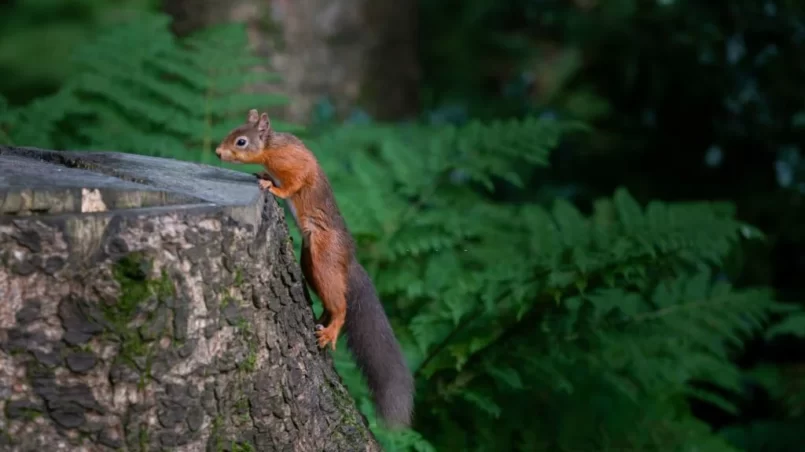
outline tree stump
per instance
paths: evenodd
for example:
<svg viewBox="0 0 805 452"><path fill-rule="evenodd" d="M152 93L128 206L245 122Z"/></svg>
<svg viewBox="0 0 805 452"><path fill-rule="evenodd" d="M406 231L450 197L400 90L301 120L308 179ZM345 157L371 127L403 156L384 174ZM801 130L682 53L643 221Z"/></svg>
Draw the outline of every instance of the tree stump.
<svg viewBox="0 0 805 452"><path fill-rule="evenodd" d="M111 152L64 152L0 147L0 409L0 450L21 451L159 451L374 451L380 449L333 367L329 355L316 347L310 298L294 256L283 213L272 196L261 194L252 175L192 163Z"/></svg>

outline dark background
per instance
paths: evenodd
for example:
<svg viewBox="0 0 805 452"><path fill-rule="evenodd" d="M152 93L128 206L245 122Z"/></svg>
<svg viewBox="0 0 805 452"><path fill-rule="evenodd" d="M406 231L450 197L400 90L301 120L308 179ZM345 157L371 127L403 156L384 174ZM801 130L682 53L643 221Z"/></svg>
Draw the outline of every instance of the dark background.
<svg viewBox="0 0 805 452"><path fill-rule="evenodd" d="M584 216L593 215L595 202L623 187L643 206L656 199L664 202L727 201L734 207L736 218L761 230L766 239L739 242L711 272L737 289L768 288L770 299L802 307L805 289L805 5L800 1L655 0L460 0L351 2L332 0L338 18L351 8L364 7L359 24L336 19L330 36L314 34L328 9L314 1L300 1L292 14L287 2L231 2L123 0L7 0L0 2L0 134L5 143L60 148L111 149L211 162L210 146L243 117L256 98L231 101L218 126L196 134L188 127L171 135L160 121L159 109L170 102L153 97L140 110L99 91L80 104L52 98L80 84L82 74L104 62L105 54L88 46L127 23L131 28L123 58L137 64L154 39L140 15L163 11L175 19L164 31L181 37L222 22L244 23L258 38L230 44L255 54L257 60L231 64L236 76L262 64L285 78L253 88L274 111L278 128L297 131L324 149L336 149L324 165L332 173L337 196L358 239L408 354L424 368L440 353L468 357L465 370L443 366L418 374L417 423L411 436L382 436L390 450L694 450L805 451L801 430L805 425L805 321L789 322L789 333L771 338L769 329L783 314L770 315L725 360L742 374L737 388L717 388L695 374L684 378L687 387L708 388L732 405L731 409L670 386L641 386L631 405L595 383L596 367L576 359L556 368L559 373L573 373L580 390L562 396L522 368L526 359L550 355L550 340L532 339L521 324L549 317L541 307L502 329L505 339L487 353L510 365L527 389L501 389L478 376L485 367L464 347L445 352L460 334L444 333L441 339L416 352L411 304L443 300L451 284L406 293L392 282L412 260L394 263L372 248L391 234L382 220L375 224L349 200L368 195L412 201L430 221L429 208L443 215L440 225L467 214L471 194L439 188L441 198L415 194L379 180L395 172L393 164L372 166L341 147L367 148L369 157L390 143L407 147L404 160L427 161L426 136L477 120L485 124L538 118L548 124L576 121L588 127L584 132L566 132L551 150L548 165L516 166L524 186L510 185L500 173L491 178L495 189L483 201L502 209L518 205L550 206L558 200L570 201ZM424 268L450 249L481 252L481 241L512 241L542 234L523 215L476 220L498 233L431 247L415 261ZM484 129L478 159L495 156L498 129ZM512 257L502 251L500 256L477 258L492 267L492 260L513 267L538 255ZM651 333L623 330L623 350ZM597 409L608 421L585 413L587 403L611 407ZM364 389L345 376L367 411ZM339 372L352 376L348 357L340 355ZM413 166L412 185L431 176ZM331 57L315 62L304 57L321 49ZM243 15L235 8L260 3L280 10L256 7ZM226 47L220 39L202 42L211 51ZM462 329L470 339L494 328ZM651 415L671 397L674 408ZM473 368L474 383L457 383ZM680 353L671 369L691 360ZM727 306L718 316L734 314L739 307ZM532 302L552 297L538 290ZM534 272L521 281L546 279ZM298 19L283 29L284 16ZM636 368L623 372L640 381ZM681 213L692 222L697 212ZM719 342L730 335L719 328ZM652 291L638 284L637 294ZM230 66L224 57L216 68Z"/></svg>

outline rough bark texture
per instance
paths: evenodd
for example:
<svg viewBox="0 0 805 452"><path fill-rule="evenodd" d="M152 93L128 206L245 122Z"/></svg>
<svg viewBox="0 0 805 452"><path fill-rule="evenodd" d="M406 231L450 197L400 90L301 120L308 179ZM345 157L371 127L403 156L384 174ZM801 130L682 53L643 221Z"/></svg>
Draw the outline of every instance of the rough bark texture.
<svg viewBox="0 0 805 452"><path fill-rule="evenodd" d="M281 90L293 100L286 113L293 121L306 122L315 104L325 97L332 102L338 115L342 117L357 105L378 119L398 119L417 113L419 104L418 96L419 68L416 50L417 20L416 2L411 0L235 0L227 2L216 0L169 0L164 3L165 10L174 17L174 28L180 35L211 24L231 21L246 23L253 48L267 60L266 68L282 75L285 81Z"/></svg>
<svg viewBox="0 0 805 452"><path fill-rule="evenodd" d="M185 162L115 153L69 153L0 147L0 450L23 451L175 450L180 451L373 451L379 448L325 353L316 348L311 304L289 240L283 213L273 198L261 195L250 175Z"/></svg>

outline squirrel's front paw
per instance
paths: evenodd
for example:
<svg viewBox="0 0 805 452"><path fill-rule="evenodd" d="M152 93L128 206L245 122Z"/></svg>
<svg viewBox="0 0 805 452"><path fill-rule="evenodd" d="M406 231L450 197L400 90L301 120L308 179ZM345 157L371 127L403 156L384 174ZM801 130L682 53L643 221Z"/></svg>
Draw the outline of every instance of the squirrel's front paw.
<svg viewBox="0 0 805 452"><path fill-rule="evenodd" d="M273 184L271 180L264 179L260 179L259 178L258 183L261 189L266 190L270 190L273 186Z"/></svg>

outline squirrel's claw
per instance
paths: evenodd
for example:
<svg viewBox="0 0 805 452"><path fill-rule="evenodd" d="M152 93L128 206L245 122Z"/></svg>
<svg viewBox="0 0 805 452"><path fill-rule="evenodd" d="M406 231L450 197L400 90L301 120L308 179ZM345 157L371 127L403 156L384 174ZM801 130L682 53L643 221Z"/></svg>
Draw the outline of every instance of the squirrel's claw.
<svg viewBox="0 0 805 452"><path fill-rule="evenodd" d="M325 327L319 328L318 327L322 325L317 325L316 335L318 340L317 341L320 348L325 348L329 343L333 352L336 348L337 334L334 328L330 327L324 328Z"/></svg>
<svg viewBox="0 0 805 452"><path fill-rule="evenodd" d="M258 179L258 183L261 189L268 190L273 187L273 184L271 180L262 179Z"/></svg>

